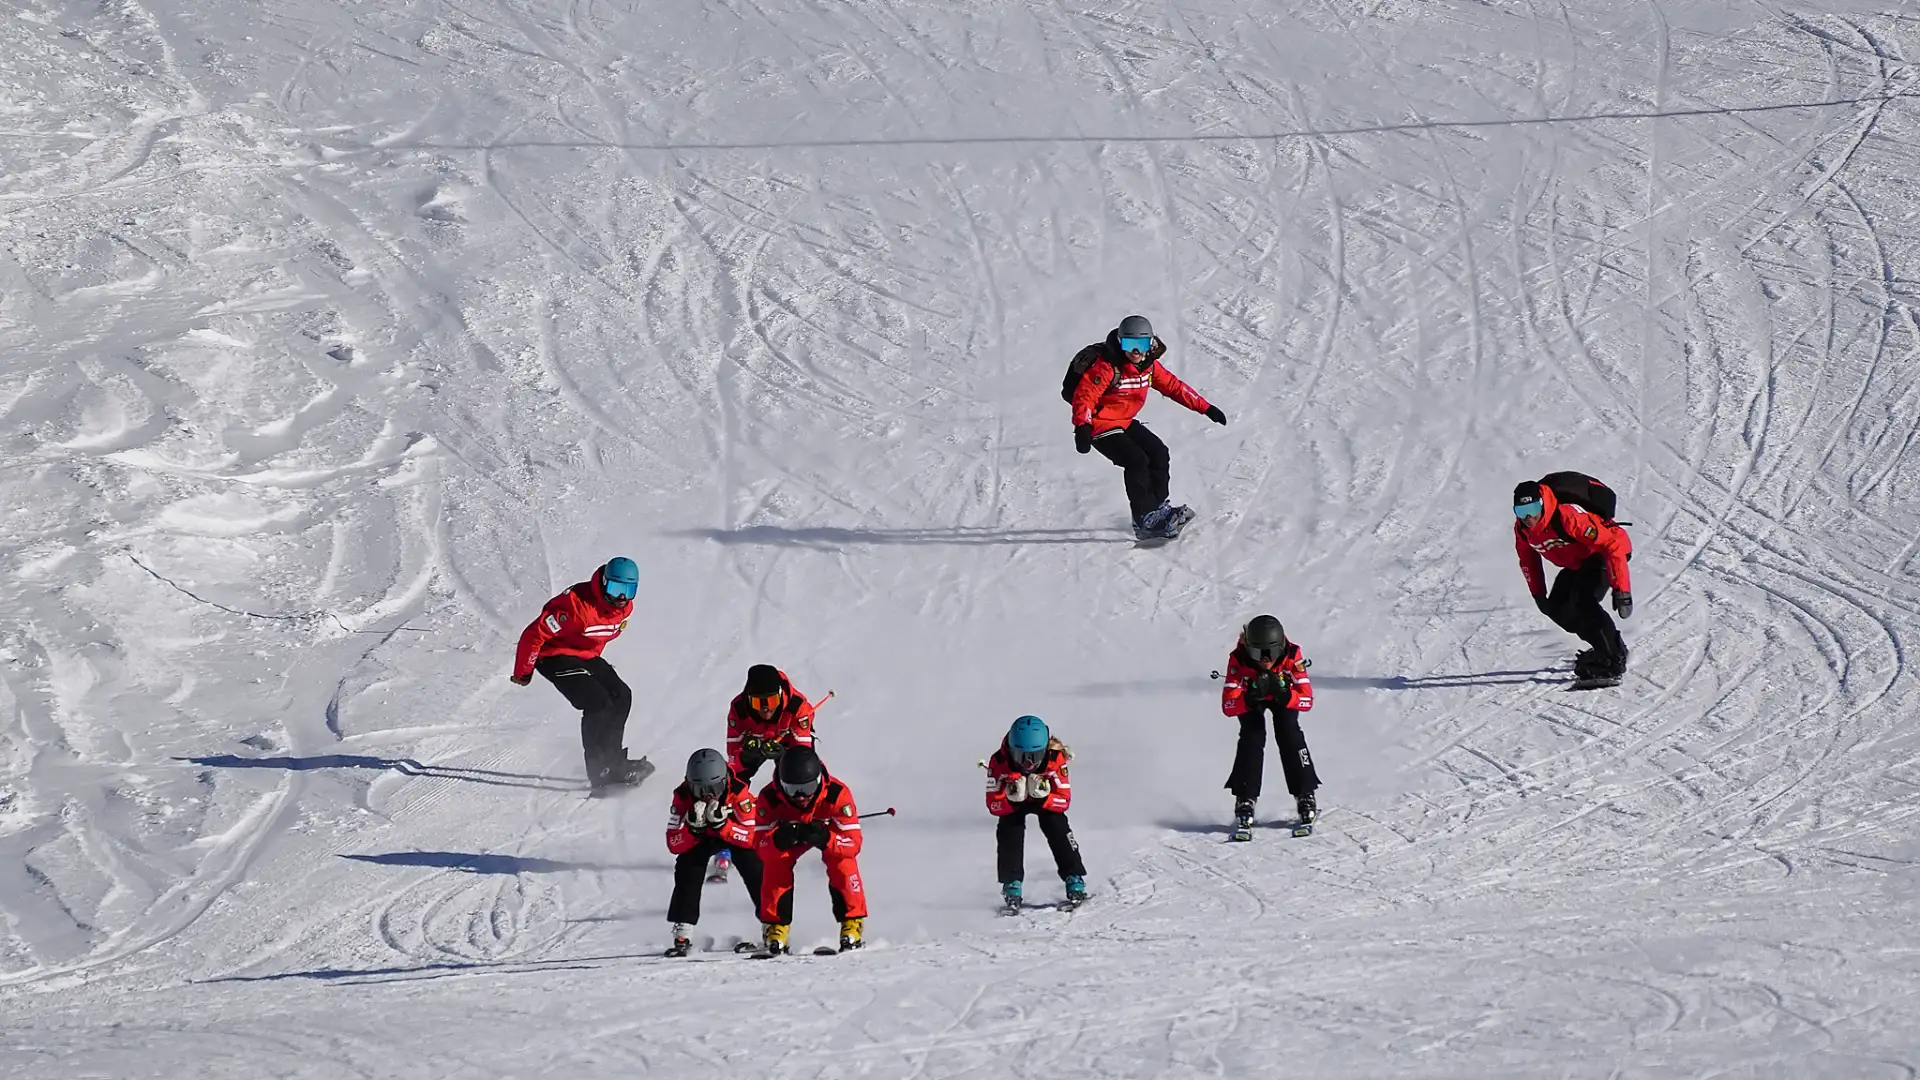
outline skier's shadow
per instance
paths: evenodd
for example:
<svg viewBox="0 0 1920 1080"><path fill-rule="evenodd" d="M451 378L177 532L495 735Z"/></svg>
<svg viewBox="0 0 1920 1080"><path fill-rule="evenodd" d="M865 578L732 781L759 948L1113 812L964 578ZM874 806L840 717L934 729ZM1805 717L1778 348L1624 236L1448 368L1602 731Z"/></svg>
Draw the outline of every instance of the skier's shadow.
<svg viewBox="0 0 1920 1080"><path fill-rule="evenodd" d="M850 546L924 545L982 546L989 545L1057 545L1134 544L1133 536L1118 531L1089 528L1067 529L1014 529L980 526L958 526L939 528L900 528L790 527L771 525L753 525L732 529L703 528L671 531L667 535L708 540L727 545L758 545L834 549Z"/></svg>
<svg viewBox="0 0 1920 1080"><path fill-rule="evenodd" d="M428 765L411 758L386 758L369 755L337 754L305 756L242 757L231 753L197 757L177 757L173 759L211 768L280 769L294 772L331 769L361 769L396 772L408 776L445 779L477 784L554 791L585 791L587 784L558 777L454 766Z"/></svg>
<svg viewBox="0 0 1920 1080"><path fill-rule="evenodd" d="M427 851L397 851L371 854L340 853L339 858L376 865L452 869L474 874L491 875L548 874L576 871L644 870L667 869L666 864L654 863L619 865L573 862L535 857L473 852Z"/></svg>
<svg viewBox="0 0 1920 1080"><path fill-rule="evenodd" d="M1400 691L1500 685L1551 684L1562 680L1552 677L1559 669L1537 669L1422 676L1347 676L1309 672L1313 686L1323 690L1375 689ZM1204 676L1178 676L1163 678L1109 681L1083 684L1070 691L1074 696L1093 698L1114 698L1144 696L1168 696L1220 689L1220 682Z"/></svg>

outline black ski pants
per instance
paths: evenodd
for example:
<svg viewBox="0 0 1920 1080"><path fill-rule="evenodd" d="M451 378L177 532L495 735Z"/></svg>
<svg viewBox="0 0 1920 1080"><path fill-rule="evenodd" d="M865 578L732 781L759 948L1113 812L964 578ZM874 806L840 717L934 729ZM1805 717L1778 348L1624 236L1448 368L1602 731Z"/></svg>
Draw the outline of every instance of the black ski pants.
<svg viewBox="0 0 1920 1080"><path fill-rule="evenodd" d="M1170 475L1170 456L1166 445L1142 423L1134 421L1125 428L1114 429L1095 438L1093 446L1104 456L1124 470L1124 480L1131 513L1135 520L1158 507L1168 498Z"/></svg>
<svg viewBox="0 0 1920 1080"><path fill-rule="evenodd" d="M1253 704L1240 718L1240 731L1232 770L1225 786L1237 800L1257 800L1261 795L1266 737L1266 715L1270 712L1288 791L1295 799L1313 793L1320 783L1298 719L1298 711L1266 704Z"/></svg>
<svg viewBox="0 0 1920 1080"><path fill-rule="evenodd" d="M536 661L536 669L560 691L574 708L581 710L581 737L588 779L596 787L610 781L614 769L624 763L624 730L632 704L632 692L603 657L587 659L564 656L547 656Z"/></svg>
<svg viewBox="0 0 1920 1080"><path fill-rule="evenodd" d="M1026 817L1035 817L1053 855L1058 873L1062 880L1076 876L1085 877L1086 870L1065 812L1043 810L1038 805L1016 804L1014 812L998 819L996 830L998 880L1003 884L1024 879L1024 850Z"/></svg>
<svg viewBox="0 0 1920 1080"><path fill-rule="evenodd" d="M716 837L705 839L692 849L676 857L674 883L667 914L668 921L675 923L697 924L700 918L702 894L710 858L730 847ZM757 853L751 847L732 848L732 863L757 911L762 881L762 863Z"/></svg>
<svg viewBox="0 0 1920 1080"><path fill-rule="evenodd" d="M1554 623L1583 640L1600 656L1613 661L1625 657L1625 647L1617 626L1602 604L1611 585L1603 556L1594 556L1577 568L1563 569L1556 575L1545 603L1545 612Z"/></svg>

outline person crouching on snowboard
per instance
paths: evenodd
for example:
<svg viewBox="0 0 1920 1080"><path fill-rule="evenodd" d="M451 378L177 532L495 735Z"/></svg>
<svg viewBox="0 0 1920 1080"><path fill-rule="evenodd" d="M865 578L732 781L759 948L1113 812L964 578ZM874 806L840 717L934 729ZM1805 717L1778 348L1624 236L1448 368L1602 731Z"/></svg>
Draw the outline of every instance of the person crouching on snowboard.
<svg viewBox="0 0 1920 1080"><path fill-rule="evenodd" d="M1577 655L1573 670L1576 680L1618 679L1625 674L1628 652L1617 627L1600 603L1611 584L1613 607L1621 619L1629 618L1633 609L1628 563L1632 550L1631 539L1622 527L1579 506L1560 501L1547 484L1528 480L1514 490L1515 542L1521 569L1536 607L1556 624L1591 646ZM1549 593L1543 577L1542 557L1560 568Z"/></svg>
<svg viewBox="0 0 1920 1080"><path fill-rule="evenodd" d="M1224 426L1226 415L1157 362L1167 350L1144 315L1129 315L1103 341L1085 347L1075 357L1069 370L1083 372L1070 395L1076 450L1083 455L1095 448L1122 470L1136 537L1142 539L1173 537L1194 516L1190 507L1172 505L1169 498L1170 460L1166 445L1136 418L1146 402L1149 387Z"/></svg>
<svg viewBox="0 0 1920 1080"><path fill-rule="evenodd" d="M762 882L762 864L754 848L757 821L755 802L747 783L730 769L720 751L709 748L696 751L688 760L684 782L674 790L666 834L667 849L676 857L673 889L666 918L672 923L673 941L665 956L685 957L691 949L690 929L698 923L708 857L731 849L750 898L757 906Z"/></svg>
<svg viewBox="0 0 1920 1080"><path fill-rule="evenodd" d="M792 915L795 862L810 849L819 849L825 865L834 915L840 924L840 950L858 949L863 943L863 923L868 911L856 857L862 846L862 832L854 799L844 783L829 775L811 746L793 746L781 754L775 766L775 779L761 791L757 842L764 869L759 899L759 915L763 925L763 955L786 954Z"/></svg>
<svg viewBox="0 0 1920 1080"><path fill-rule="evenodd" d="M520 636L511 681L525 687L536 670L554 685L574 708L581 710L581 737L588 780L596 793L616 783L636 784L652 770L649 762L629 760L623 739L633 694L601 652L625 630L637 589L637 566L630 558L616 557L597 569L589 581L578 583L548 601Z"/></svg>
<svg viewBox="0 0 1920 1080"><path fill-rule="evenodd" d="M1232 770L1225 786L1235 797L1236 831L1250 830L1262 787L1266 715L1271 714L1287 787L1295 799L1300 824L1310 825L1317 819L1316 789L1321 785L1299 723L1299 713L1312 710L1312 687L1299 646L1289 641L1279 620L1271 615L1259 615L1246 624L1228 661L1220 706L1224 715L1239 718L1240 731Z"/></svg>
<svg viewBox="0 0 1920 1080"><path fill-rule="evenodd" d="M986 807L996 818L997 866L1004 904L1010 912L1019 910L1023 900L1025 822L1028 816L1035 818L1052 851L1058 874L1065 884L1068 904L1077 904L1086 898L1085 867L1066 815L1072 798L1067 766L1072 757L1065 745L1052 738L1045 722L1036 716L1024 715L1014 721L1000 747L987 762Z"/></svg>

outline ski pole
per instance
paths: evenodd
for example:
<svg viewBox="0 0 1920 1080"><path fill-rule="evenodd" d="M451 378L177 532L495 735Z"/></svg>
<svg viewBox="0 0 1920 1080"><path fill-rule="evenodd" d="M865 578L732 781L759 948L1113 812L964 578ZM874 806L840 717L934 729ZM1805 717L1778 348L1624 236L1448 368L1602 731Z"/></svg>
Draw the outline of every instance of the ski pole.
<svg viewBox="0 0 1920 1080"><path fill-rule="evenodd" d="M896 809L893 807L889 807L884 810L858 815L857 820L863 820L867 818L882 816L896 816Z"/></svg>
<svg viewBox="0 0 1920 1080"><path fill-rule="evenodd" d="M835 691L830 689L827 694L818 701L809 704L802 719L811 720L820 707L835 696Z"/></svg>

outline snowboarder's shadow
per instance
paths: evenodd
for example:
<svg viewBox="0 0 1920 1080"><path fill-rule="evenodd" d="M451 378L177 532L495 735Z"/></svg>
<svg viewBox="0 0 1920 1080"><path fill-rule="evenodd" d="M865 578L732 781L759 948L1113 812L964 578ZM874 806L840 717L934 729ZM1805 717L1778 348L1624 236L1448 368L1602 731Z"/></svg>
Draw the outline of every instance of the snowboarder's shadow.
<svg viewBox="0 0 1920 1080"><path fill-rule="evenodd" d="M396 772L402 775L453 780L484 785L556 791L579 791L588 788L584 780L574 781L560 777L453 766L429 765L410 758L386 758L369 755L337 754L305 756L242 757L231 753L197 757L177 757L173 759L211 768L275 768L290 771L306 771L328 769L361 769Z"/></svg>
<svg viewBox="0 0 1920 1080"><path fill-rule="evenodd" d="M672 531L666 535L704 539L727 545L762 545L832 549L848 546L921 545L1052 545L1133 544L1132 535L1118 531L1092 528L1050 529L1012 529L982 526L960 526L929 528L904 528L790 527L771 525L751 525L733 529L702 528Z"/></svg>

